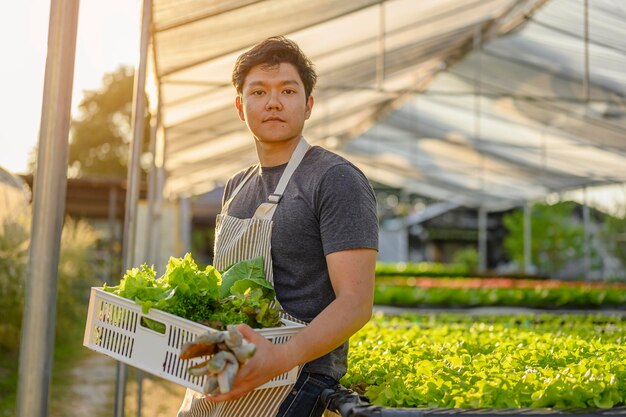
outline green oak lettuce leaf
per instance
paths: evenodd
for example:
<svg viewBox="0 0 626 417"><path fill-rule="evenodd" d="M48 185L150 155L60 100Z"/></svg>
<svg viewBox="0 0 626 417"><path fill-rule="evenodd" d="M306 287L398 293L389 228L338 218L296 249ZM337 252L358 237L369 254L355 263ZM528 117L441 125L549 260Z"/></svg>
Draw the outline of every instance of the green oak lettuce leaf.
<svg viewBox="0 0 626 417"><path fill-rule="evenodd" d="M145 263L139 268L133 268L127 271L118 286L110 287L105 284L103 290L110 292L125 298L130 299L141 305L143 313L147 313L149 309L162 302L171 295L171 289L166 286L161 280L155 279L156 273L153 266L149 267Z"/></svg>
<svg viewBox="0 0 626 417"><path fill-rule="evenodd" d="M246 323L255 328L276 327L282 324L279 317L280 307L277 302L273 302L275 298L275 291L272 285L265 279L263 257L259 257L237 263L230 267L222 276L211 264L202 271L197 265L188 252L183 258L170 258L163 276L157 279L154 268L144 264L141 268L134 268L128 271L117 287L104 287L105 290L135 301L142 306L142 310L146 315L150 308L155 308L192 321L220 323L224 326L230 324Z"/></svg>
<svg viewBox="0 0 626 417"><path fill-rule="evenodd" d="M228 303L221 303L218 307L208 318L205 322L207 325L218 330L226 330L228 324L250 324L248 315L242 312L232 304Z"/></svg>
<svg viewBox="0 0 626 417"><path fill-rule="evenodd" d="M217 299L219 295L219 289L222 279L218 271L213 267L209 265L204 271L200 270L192 258L189 252L182 258L177 258L171 257L166 268L166 272L162 278L171 288L175 289L177 296L185 296L189 295L204 296L213 299Z"/></svg>
<svg viewBox="0 0 626 417"><path fill-rule="evenodd" d="M220 298L224 298L236 294L242 294L248 289L252 289L261 288L264 297L271 299L275 298L275 291L271 283L265 279L264 266L264 258L260 256L254 258L238 262L227 269L222 275L222 282L220 288Z"/></svg>
<svg viewBox="0 0 626 417"><path fill-rule="evenodd" d="M154 307L178 316L194 321L202 321L212 314L219 295L219 286L221 282L221 277L218 271L211 266L207 266L204 270L200 270L188 252L183 258L170 258L164 275L161 279L172 289L168 297L160 300Z"/></svg>

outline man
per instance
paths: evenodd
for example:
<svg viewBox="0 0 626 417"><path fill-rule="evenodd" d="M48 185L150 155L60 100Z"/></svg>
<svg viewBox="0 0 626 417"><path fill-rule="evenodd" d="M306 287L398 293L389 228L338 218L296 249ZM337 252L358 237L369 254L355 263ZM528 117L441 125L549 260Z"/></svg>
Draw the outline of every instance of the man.
<svg viewBox="0 0 626 417"><path fill-rule="evenodd" d="M320 416L325 408L317 401L323 389L335 386L347 369L347 340L367 322L371 316L378 231L374 193L364 175L353 165L337 155L317 146L309 147L302 135L305 121L310 117L314 104L312 92L317 78L312 64L295 43L282 37L271 37L240 56L233 71L233 83L237 91L235 103L240 119L246 123L253 136L260 163L233 176L226 185L222 213L216 228L216 258L214 263L218 269L241 257L241 247L245 247L245 257L259 254L266 239L271 264L265 271L275 287L278 301L289 315L308 324L302 331L283 344L272 344L246 326L238 326L243 335L258 347L255 355L239 370L231 392L206 397L204 405L207 409L223 402L239 399L269 380L299 365L304 365L295 388L281 393L271 414L281 416ZM259 227L269 227L267 234L251 238L249 221L259 221ZM191 406L191 401L187 399L180 411ZM199 412L180 415L204 415Z"/></svg>

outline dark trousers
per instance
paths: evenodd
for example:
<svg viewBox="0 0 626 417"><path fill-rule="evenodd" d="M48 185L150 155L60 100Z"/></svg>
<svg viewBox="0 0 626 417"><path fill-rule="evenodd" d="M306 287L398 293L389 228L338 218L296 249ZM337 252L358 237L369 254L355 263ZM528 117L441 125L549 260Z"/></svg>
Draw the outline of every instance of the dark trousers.
<svg viewBox="0 0 626 417"><path fill-rule="evenodd" d="M324 389L336 387L339 382L328 376L314 373L301 372L301 373L293 389L285 399L281 405L278 412L277 417L321 417L325 409L325 405L321 402L320 396Z"/></svg>

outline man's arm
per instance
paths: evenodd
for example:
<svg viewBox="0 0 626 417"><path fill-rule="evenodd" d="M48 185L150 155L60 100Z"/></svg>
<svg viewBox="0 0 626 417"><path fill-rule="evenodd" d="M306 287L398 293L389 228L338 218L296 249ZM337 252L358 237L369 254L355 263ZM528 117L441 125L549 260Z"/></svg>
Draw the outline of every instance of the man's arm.
<svg viewBox="0 0 626 417"><path fill-rule="evenodd" d="M371 318L373 300L376 251L372 249L354 249L331 253L326 257L330 278L336 297L307 327L290 339L287 343L274 345L247 326L238 326L245 337L258 347L254 357L243 366L237 376L232 390L228 393L206 397L212 401L223 401L236 399L273 378L299 365L309 362L328 353L342 344L361 328Z"/></svg>

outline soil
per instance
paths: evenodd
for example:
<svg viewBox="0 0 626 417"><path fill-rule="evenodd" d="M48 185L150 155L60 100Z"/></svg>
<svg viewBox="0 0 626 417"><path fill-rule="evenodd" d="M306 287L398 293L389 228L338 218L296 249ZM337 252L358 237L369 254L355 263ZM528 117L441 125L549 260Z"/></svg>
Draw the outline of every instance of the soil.
<svg viewBox="0 0 626 417"><path fill-rule="evenodd" d="M63 393L59 393L51 398L50 409L50 417L111 417L114 412L114 401L116 374L116 361L104 355L89 352L78 362L77 366L70 370L67 375L68 385L63 389ZM143 373L141 417L175 417L185 392L184 388L159 378ZM137 413L137 371L128 367L128 379L126 390L125 417L139 417Z"/></svg>
<svg viewBox="0 0 626 417"><path fill-rule="evenodd" d="M112 416L114 393L115 369L115 361L105 356L90 353L81 358L75 367L64 372L64 383L62 388L58 389L52 388L52 393L50 405L50 417L77 417L81 416L108 417Z"/></svg>
<svg viewBox="0 0 626 417"><path fill-rule="evenodd" d="M143 374L142 390L141 413L141 417L175 417L183 399L186 389L178 385L147 374ZM125 411L126 417L133 417L138 416L137 410L138 406L137 379L135 375L134 380L130 380L127 385Z"/></svg>

